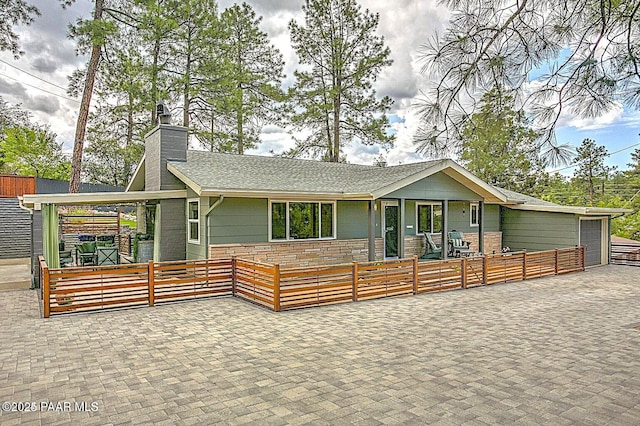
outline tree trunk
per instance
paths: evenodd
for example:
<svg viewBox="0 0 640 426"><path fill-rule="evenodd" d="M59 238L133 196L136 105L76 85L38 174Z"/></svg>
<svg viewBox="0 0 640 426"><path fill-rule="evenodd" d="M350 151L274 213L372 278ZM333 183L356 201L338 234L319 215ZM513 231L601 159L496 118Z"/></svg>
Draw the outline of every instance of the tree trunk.
<svg viewBox="0 0 640 426"><path fill-rule="evenodd" d="M154 44L153 55L153 60L151 80L151 99L152 103L151 108L151 123L155 126L158 122L157 114L158 92L157 82L158 78L158 64L160 52L160 39L161 38L157 37Z"/></svg>
<svg viewBox="0 0 640 426"><path fill-rule="evenodd" d="M190 90L191 80L192 58L193 39L192 34L194 28L190 18L187 24L186 57L183 93L184 99L183 126L188 129L190 124Z"/></svg>
<svg viewBox="0 0 640 426"><path fill-rule="evenodd" d="M87 71L79 113L77 121L71 165L71 175L69 189L69 193L78 193L80 188L83 148L85 137L91 99L102 47L98 45L94 45L92 49ZM102 20L104 0L95 0L94 21Z"/></svg>
<svg viewBox="0 0 640 426"><path fill-rule="evenodd" d="M184 110L183 115L183 126L187 128L189 127L189 120L190 98L189 88L190 82L190 70L191 66L190 59L190 54L187 55L187 60L185 74L185 82L183 90L184 102L183 106Z"/></svg>
<svg viewBox="0 0 640 426"><path fill-rule="evenodd" d="M335 162L340 162L340 94L334 96L334 100L333 133L333 155L330 161Z"/></svg>
<svg viewBox="0 0 640 426"><path fill-rule="evenodd" d="M244 154L243 128L243 116L242 101L240 101L236 112L237 114L237 148L238 154ZM242 99L242 88L240 88L240 99Z"/></svg>

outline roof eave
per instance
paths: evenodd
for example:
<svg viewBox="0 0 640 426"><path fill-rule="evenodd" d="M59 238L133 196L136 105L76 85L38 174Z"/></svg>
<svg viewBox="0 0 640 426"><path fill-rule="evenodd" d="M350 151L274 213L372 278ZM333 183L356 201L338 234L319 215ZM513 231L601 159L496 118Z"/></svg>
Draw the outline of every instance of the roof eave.
<svg viewBox="0 0 640 426"><path fill-rule="evenodd" d="M170 199L187 198L187 190L162 190L160 191L147 191L113 192L83 193L71 194L67 193L59 194L32 194L23 196L23 204L25 207L38 209L41 204L70 205L118 204L123 203L131 203L140 201Z"/></svg>
<svg viewBox="0 0 640 426"><path fill-rule="evenodd" d="M632 213L634 210L617 208L609 208L572 206L552 205L553 206L541 205L514 204L512 205L504 205L508 208L518 210L562 213L575 214L590 216L608 216L618 214L625 214Z"/></svg>
<svg viewBox="0 0 640 426"><path fill-rule="evenodd" d="M145 188L145 179L146 167L145 163L146 155L143 155L135 170L129 183L124 192L137 191L143 191Z"/></svg>
<svg viewBox="0 0 640 426"><path fill-rule="evenodd" d="M372 193L353 193L331 192L289 191L256 190L225 188L202 188L198 195L203 196L215 197L220 196L240 198L259 198L297 200L374 200Z"/></svg>

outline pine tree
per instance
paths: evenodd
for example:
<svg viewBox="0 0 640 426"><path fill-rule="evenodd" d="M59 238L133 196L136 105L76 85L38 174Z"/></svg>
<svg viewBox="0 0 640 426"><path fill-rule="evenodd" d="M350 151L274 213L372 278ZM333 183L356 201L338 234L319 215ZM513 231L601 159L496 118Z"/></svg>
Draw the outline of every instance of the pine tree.
<svg viewBox="0 0 640 426"><path fill-rule="evenodd" d="M284 64L281 53L270 42L267 34L259 29L261 19L249 5L244 2L241 6L235 5L225 10L221 16L221 38L220 53L202 65L209 69L218 67L217 79L211 77L216 75L216 71L209 73L209 78L205 82L212 94L211 101L219 115L212 118L210 131L201 132L201 141L206 141L209 147L221 151L231 151L243 154L245 150L254 147L259 141L259 134L265 120L274 123L278 121L277 106L283 99L283 94L280 88ZM215 129L215 123L220 127Z"/></svg>
<svg viewBox="0 0 640 426"><path fill-rule="evenodd" d="M385 114L390 108L392 101L388 96L378 100L373 86L382 69L391 64L389 48L385 46L383 37L375 33L378 26L379 16L361 8L355 0L306 0L303 9L305 16L304 26L292 20L289 25L292 43L302 67L295 72L296 82L292 91L293 111L292 121L295 128L311 131L311 135L297 143L296 148L287 154L320 156L327 161L337 162L341 160L342 149L350 142L357 141L365 145L380 144L386 147L391 146L395 137L389 133L389 122Z"/></svg>

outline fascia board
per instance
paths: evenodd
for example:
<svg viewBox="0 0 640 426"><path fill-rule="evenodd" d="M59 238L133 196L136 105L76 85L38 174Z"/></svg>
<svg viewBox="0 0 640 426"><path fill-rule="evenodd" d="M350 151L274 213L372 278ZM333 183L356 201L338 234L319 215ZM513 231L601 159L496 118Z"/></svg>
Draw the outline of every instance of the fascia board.
<svg viewBox="0 0 640 426"><path fill-rule="evenodd" d="M183 173L170 163L168 161L167 166L167 170L170 172L185 184L199 196L203 196L202 187L189 178Z"/></svg>
<svg viewBox="0 0 640 426"><path fill-rule="evenodd" d="M247 198L291 199L302 200L374 200L373 195L369 193L346 193L324 192L310 192L288 191L272 191L252 190L221 188L202 188L200 195L203 196L216 197L221 195L226 197Z"/></svg>
<svg viewBox="0 0 640 426"><path fill-rule="evenodd" d="M28 207L32 207L37 204L76 205L87 204L114 204L153 200L187 198L187 190L162 190L160 191L147 191L113 192L83 193L70 194L68 193L54 194L36 194L24 195L24 205Z"/></svg>
<svg viewBox="0 0 640 426"><path fill-rule="evenodd" d="M145 175L146 171L145 162L146 156L144 153L134 172L130 181L125 190L125 192L135 191L139 191L144 190L145 182Z"/></svg>
<svg viewBox="0 0 640 426"><path fill-rule="evenodd" d="M514 205L505 205L505 207L516 210L548 212L566 213L584 215L604 215L625 214L632 213L634 210L615 208L597 208L591 207L569 206L545 206L521 204L516 204Z"/></svg>

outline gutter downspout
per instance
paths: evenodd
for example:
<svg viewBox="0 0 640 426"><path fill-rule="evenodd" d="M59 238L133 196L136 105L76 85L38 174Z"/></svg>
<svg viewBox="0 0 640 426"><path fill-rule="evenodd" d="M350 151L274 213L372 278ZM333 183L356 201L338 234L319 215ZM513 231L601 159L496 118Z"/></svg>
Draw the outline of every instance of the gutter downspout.
<svg viewBox="0 0 640 426"><path fill-rule="evenodd" d="M224 195L220 195L218 200L215 201L213 205L209 208L205 215L205 221L204 225L205 235L205 258L208 259L209 257L208 247L209 245L209 236L208 227L209 217L213 210L219 206L224 200Z"/></svg>

